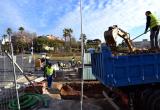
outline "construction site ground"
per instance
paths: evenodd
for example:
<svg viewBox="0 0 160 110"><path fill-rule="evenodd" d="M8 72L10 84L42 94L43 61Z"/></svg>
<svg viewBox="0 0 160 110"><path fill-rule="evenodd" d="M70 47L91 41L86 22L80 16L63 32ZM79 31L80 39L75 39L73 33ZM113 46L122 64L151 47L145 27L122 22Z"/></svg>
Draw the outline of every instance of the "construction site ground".
<svg viewBox="0 0 160 110"><path fill-rule="evenodd" d="M49 99L48 101L49 103L48 107L45 107L41 106L35 109L38 110L80 110L81 108L81 79L82 75L78 72L78 68L67 68L60 70L58 70L53 78L52 89L48 89L46 85L47 85L46 78L43 77L43 71L40 70L36 71L34 69L34 62L29 63L28 61L28 57L23 57L21 55L17 56L16 61L24 71L26 75L33 83L36 82L44 83L45 87L41 92L47 95ZM107 91L106 87L105 87L97 81L84 81L83 96L83 110L114 110L112 106L104 96L102 93L103 91ZM1 64L5 64L0 66L1 80L1 84L0 98L2 103L0 103L0 109L3 110L8 110L8 105L4 105L3 103L7 103L11 100L16 98L15 88L12 88L14 83L13 76L12 64L10 60L5 56L1 56L0 59ZM21 93L30 92L35 92L35 90L29 86L28 89L26 89L29 84L29 83L22 73L16 67L17 81L18 85L20 85L19 95L21 95ZM56 60L51 63L56 64Z"/></svg>
<svg viewBox="0 0 160 110"><path fill-rule="evenodd" d="M81 76L78 72L77 69L67 69L63 70L57 71L52 84L52 88L50 89L47 88L45 94L47 94L49 97L49 106L46 108L41 107L37 110L54 110L52 109L59 110L81 110ZM107 91L106 87L99 83L100 82L95 80L93 81L84 81L83 90L83 110L115 110L114 108L108 101L104 96L102 93L103 91ZM39 76L39 79L47 85L46 79L43 80L43 72L41 71L36 71L34 75L33 73L31 76L28 77L34 79L33 77L37 76L37 79Z"/></svg>
<svg viewBox="0 0 160 110"><path fill-rule="evenodd" d="M26 110L54 110L52 109L59 110L81 110L81 86L82 80L81 82L82 73L78 72L78 68L65 68L60 70L56 70L56 73L53 78L52 89L48 89L47 86L47 82L45 77L43 77L43 72L44 71L40 70L35 71L34 65L34 61L33 59L30 63L28 57L24 57L21 55L17 55L16 57L16 61L18 64L23 70L26 76L35 84L40 91L41 94L47 95L48 106L44 108L43 104L39 104L42 106L37 106L36 108L32 109L30 108ZM83 83L83 110L91 110L89 109L96 110L127 110L129 109L125 107L121 108L120 107L122 102L123 105L123 102L115 97L112 99L105 96L108 92L108 88L106 87L97 80L84 80ZM10 110L8 104L11 101L16 99L15 83L14 79L12 63L7 56L0 56L0 63L3 65L0 65L0 110ZM25 93L36 93L34 89L27 80L17 67L16 66L16 70L18 89L20 86L19 92L19 96L21 96ZM52 64L56 64L58 62L56 61L52 61L51 60ZM35 82L39 82L40 86L37 86ZM64 61L63 63L69 63L65 61ZM44 88L41 88L43 84ZM116 101L116 104L112 101ZM111 96L110 94L107 95Z"/></svg>

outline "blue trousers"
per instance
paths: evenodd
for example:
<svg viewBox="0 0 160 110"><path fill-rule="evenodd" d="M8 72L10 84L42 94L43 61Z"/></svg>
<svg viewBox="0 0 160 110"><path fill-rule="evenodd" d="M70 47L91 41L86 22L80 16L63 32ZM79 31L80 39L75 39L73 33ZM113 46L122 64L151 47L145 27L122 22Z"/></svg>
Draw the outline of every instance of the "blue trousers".
<svg viewBox="0 0 160 110"><path fill-rule="evenodd" d="M51 88L52 82L52 74L51 76L47 76L48 88Z"/></svg>

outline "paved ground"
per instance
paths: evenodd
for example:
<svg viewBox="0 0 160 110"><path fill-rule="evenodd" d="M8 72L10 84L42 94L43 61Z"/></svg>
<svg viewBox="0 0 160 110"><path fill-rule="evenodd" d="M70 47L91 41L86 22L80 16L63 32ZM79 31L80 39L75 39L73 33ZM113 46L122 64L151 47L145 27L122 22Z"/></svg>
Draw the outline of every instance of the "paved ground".
<svg viewBox="0 0 160 110"><path fill-rule="evenodd" d="M51 100L49 107L50 108L42 108L38 110L54 110L52 109L59 110L81 110L81 105L80 102L81 101L75 100ZM111 107L109 103L104 99L97 99L99 100L93 99L89 99L91 100L84 100L83 106L82 106L83 108L82 109L85 110L114 110L113 107Z"/></svg>

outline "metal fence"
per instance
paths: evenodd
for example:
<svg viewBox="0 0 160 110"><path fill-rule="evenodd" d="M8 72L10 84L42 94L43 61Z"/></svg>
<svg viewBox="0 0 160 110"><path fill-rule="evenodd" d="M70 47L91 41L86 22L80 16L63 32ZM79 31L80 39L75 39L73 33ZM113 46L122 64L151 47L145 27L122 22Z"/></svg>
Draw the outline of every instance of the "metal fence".
<svg viewBox="0 0 160 110"><path fill-rule="evenodd" d="M14 80L13 67L12 63L8 57L4 54L2 55L0 55L0 110L8 110L8 102L14 98L16 98L15 82ZM25 73L34 72L34 62L29 55L25 56L22 54L20 55L13 56L15 57L13 58L17 60L16 61L20 67L24 70ZM16 66L16 74L17 78L15 79L18 79L22 77L23 76L18 68Z"/></svg>

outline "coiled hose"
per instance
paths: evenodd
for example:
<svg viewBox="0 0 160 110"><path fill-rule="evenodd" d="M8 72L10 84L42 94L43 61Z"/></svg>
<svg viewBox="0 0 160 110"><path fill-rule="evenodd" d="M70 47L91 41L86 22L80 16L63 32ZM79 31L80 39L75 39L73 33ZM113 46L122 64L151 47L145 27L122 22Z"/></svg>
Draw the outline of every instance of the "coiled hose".
<svg viewBox="0 0 160 110"><path fill-rule="evenodd" d="M20 106L21 110L26 110L41 106L48 107L48 98L43 96L44 95L38 94L27 93L19 97L20 102ZM8 106L10 110L18 110L17 99L12 99L14 100L9 101L9 105Z"/></svg>

